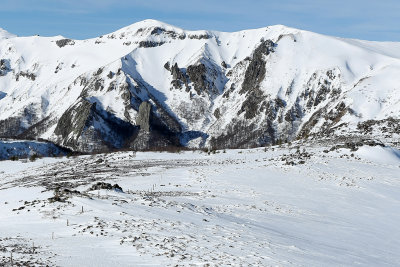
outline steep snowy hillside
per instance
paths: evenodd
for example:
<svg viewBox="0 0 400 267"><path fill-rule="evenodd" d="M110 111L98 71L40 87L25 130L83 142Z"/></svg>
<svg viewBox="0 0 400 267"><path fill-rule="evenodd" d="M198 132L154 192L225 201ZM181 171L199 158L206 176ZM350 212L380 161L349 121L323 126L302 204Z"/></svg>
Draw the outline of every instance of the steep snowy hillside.
<svg viewBox="0 0 400 267"><path fill-rule="evenodd" d="M155 20L145 20L104 36L86 40L72 40L61 36L51 37L17 37L2 31L0 37L0 137L33 139L42 138L75 150L90 152L128 147L135 149L159 148L168 146L211 147L217 148L257 146L300 138L350 136L367 136L393 143L399 136L400 115L398 75L400 71L400 43L382 43L336 38L290 28L281 25L232 33L209 31L187 31Z"/></svg>

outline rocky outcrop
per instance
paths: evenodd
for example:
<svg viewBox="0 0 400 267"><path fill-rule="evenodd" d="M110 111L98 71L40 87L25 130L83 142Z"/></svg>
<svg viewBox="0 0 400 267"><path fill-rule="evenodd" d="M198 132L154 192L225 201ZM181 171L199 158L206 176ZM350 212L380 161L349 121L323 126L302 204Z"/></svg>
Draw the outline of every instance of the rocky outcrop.
<svg viewBox="0 0 400 267"><path fill-rule="evenodd" d="M151 30L150 34L154 36L157 36L162 35L171 39L177 40L175 39L183 40L187 38L192 39L200 40L205 39L211 39L212 37L213 36L207 33L199 34L191 34L187 35L184 33L179 33L176 31L172 30L168 30L162 27L155 27ZM145 31L145 29L140 28L137 33L137 34L141 32Z"/></svg>
<svg viewBox="0 0 400 267"><path fill-rule="evenodd" d="M36 77L37 76L33 73L31 73L27 71L26 72L22 71L18 73L17 73L15 77L17 82L18 80L19 82L20 77L24 77L31 80L31 81L35 81Z"/></svg>
<svg viewBox="0 0 400 267"><path fill-rule="evenodd" d="M51 127L57 124L57 118L53 118L49 116L43 119L38 121L38 122L33 124L17 136L19 138L28 139L30 140L35 139L43 134Z"/></svg>
<svg viewBox="0 0 400 267"><path fill-rule="evenodd" d="M254 51L252 57L248 66L245 73L244 80L242 84L242 87L240 91L241 94L247 93L253 91L259 90L259 85L264 79L266 72L266 65L265 56L267 56L271 53L274 52L274 48L276 44L270 40L266 40L261 43Z"/></svg>
<svg viewBox="0 0 400 267"><path fill-rule="evenodd" d="M265 56L267 56L274 51L275 44L271 40L267 40L262 42L255 50L248 66L245 73L244 80L241 87L240 94L247 94L246 100L243 103L239 113L240 114L244 112L245 119L253 119L259 111L260 105L263 100L264 93L260 89L260 84L264 79L266 72L266 65Z"/></svg>
<svg viewBox="0 0 400 267"><path fill-rule="evenodd" d="M150 48L154 47L161 46L164 44L165 44L165 42L161 42L149 41L143 41L139 42L139 47L142 48Z"/></svg>
<svg viewBox="0 0 400 267"><path fill-rule="evenodd" d="M292 122L300 120L303 116L303 111L301 105L299 104L300 100L301 99L297 98L296 102L285 114L284 118L286 122L292 123Z"/></svg>
<svg viewBox="0 0 400 267"><path fill-rule="evenodd" d="M312 108L317 106L322 103L327 99L332 99L336 98L340 95L341 91L340 84L341 86L340 79L340 71L337 69L332 69L325 72L319 71L313 73L306 85L306 88L301 97L308 102L306 105L308 109L312 109Z"/></svg>
<svg viewBox="0 0 400 267"><path fill-rule="evenodd" d="M379 120L369 120L362 122L358 123L357 128L364 136L367 135L372 137L374 133L378 133L382 136L386 138L390 138L397 139L396 143L400 145L400 138L399 140L400 132L400 119L392 118L394 117L390 117L385 119Z"/></svg>
<svg viewBox="0 0 400 267"><path fill-rule="evenodd" d="M145 101L140 104L138 114L136 120L136 126L137 124L140 128L140 130L149 133L150 131L150 119L151 109L152 107L150 103L146 101Z"/></svg>
<svg viewBox="0 0 400 267"><path fill-rule="evenodd" d="M56 41L57 46L61 48L66 46L69 45L71 46L75 44L75 41L70 39L61 39Z"/></svg>
<svg viewBox="0 0 400 267"><path fill-rule="evenodd" d="M122 187L121 187L117 184L111 185L113 184L102 182L98 182L89 188L88 191L101 190L101 189L108 190L113 190L121 192L123 192Z"/></svg>
<svg viewBox="0 0 400 267"><path fill-rule="evenodd" d="M259 128L255 123L249 124L246 121L234 119L228 126L223 134L216 136L211 137L209 143L210 147L214 149L231 148L247 148L256 147L268 144L274 144L276 139L276 131L274 126L271 121L267 120L268 121Z"/></svg>
<svg viewBox="0 0 400 267"><path fill-rule="evenodd" d="M93 104L83 99L77 103L66 111L61 117L58 122L57 126L55 130L55 134L61 136L62 138L66 138L76 136L80 136L83 131L87 121L92 111L95 110L95 103ZM66 144L71 141L66 140Z"/></svg>
<svg viewBox="0 0 400 267"><path fill-rule="evenodd" d="M198 95L200 95L205 91L211 91L215 88L213 88L213 84L210 84L207 80L206 72L206 68L204 64L200 64L198 65L194 65L188 66L187 71L187 75L188 75L191 82L193 83L194 89Z"/></svg>
<svg viewBox="0 0 400 267"><path fill-rule="evenodd" d="M154 108L150 102L144 101L140 105L136 120L136 123L139 127L139 131L132 136L128 146L131 148L137 150L162 149L168 147L177 147L181 146L179 139L179 135L182 131L178 122L174 119L164 110L160 104L156 103Z"/></svg>
<svg viewBox="0 0 400 267"><path fill-rule="evenodd" d="M168 37L172 39L178 39L183 40L186 38L186 34L182 33L178 33L175 31L171 30L167 30L161 27L154 27L150 34L153 35L157 36L158 35L163 35ZM138 31L142 30L143 32L143 29L139 29Z"/></svg>
<svg viewBox="0 0 400 267"><path fill-rule="evenodd" d="M24 108L21 114L18 114L14 117L10 117L4 120L0 121L0 137L13 138L18 138L22 135L28 130L30 125L37 123L40 119L37 115L38 111L36 106L32 104ZM31 138L33 139L37 138L36 136Z"/></svg>
<svg viewBox="0 0 400 267"><path fill-rule="evenodd" d="M177 63L175 63L170 69L171 74L173 79L171 83L172 87L176 89L182 89L184 85L186 90L187 92L191 89L190 88L188 84L188 78L185 73L184 71L179 68ZM169 69L169 62L167 66Z"/></svg>
<svg viewBox="0 0 400 267"><path fill-rule="evenodd" d="M0 76L5 76L11 69L10 65L9 60L5 59L1 59L0 62Z"/></svg>
<svg viewBox="0 0 400 267"><path fill-rule="evenodd" d="M205 97L213 99L219 95L223 91L218 88L217 84L222 84L226 83L226 77L220 67L211 62L207 59L201 58L196 64L190 65L185 69L179 68L177 62L170 68L169 63L163 66L169 69L173 79L171 83L173 89L181 89L185 88L186 91L199 96Z"/></svg>
<svg viewBox="0 0 400 267"><path fill-rule="evenodd" d="M107 151L111 149L116 149L124 147L125 141L135 132L135 127L129 123L121 120L106 111L98 109L96 103L92 103L82 98L78 102L71 107L63 114L59 120L55 130L55 134L57 137L56 142L64 146L72 149L76 151L92 152L95 151Z"/></svg>
<svg viewBox="0 0 400 267"><path fill-rule="evenodd" d="M212 37L212 35L208 34L191 34L187 37L190 39L195 39L199 40L204 39L211 39Z"/></svg>

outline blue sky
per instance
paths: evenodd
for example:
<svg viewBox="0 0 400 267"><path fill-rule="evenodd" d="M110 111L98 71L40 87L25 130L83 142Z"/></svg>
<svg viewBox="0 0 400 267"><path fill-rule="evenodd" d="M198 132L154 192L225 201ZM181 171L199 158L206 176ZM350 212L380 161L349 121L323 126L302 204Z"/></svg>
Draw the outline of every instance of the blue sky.
<svg viewBox="0 0 400 267"><path fill-rule="evenodd" d="M144 19L157 19L187 29L205 29L225 31L234 31L277 24L282 24L293 27L335 36L382 41L400 41L400 0L288 0L277 0L273 1L265 0L194 0L91 0L1 0L0 9L0 27L12 33L23 36L38 34L46 36L61 35L71 38L82 39L94 37L111 32L123 27Z"/></svg>

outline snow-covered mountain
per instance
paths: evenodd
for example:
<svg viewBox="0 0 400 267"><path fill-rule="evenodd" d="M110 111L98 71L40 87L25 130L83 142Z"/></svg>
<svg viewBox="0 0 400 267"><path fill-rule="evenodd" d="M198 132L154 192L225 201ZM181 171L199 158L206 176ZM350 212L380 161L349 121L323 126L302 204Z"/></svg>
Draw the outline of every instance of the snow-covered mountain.
<svg viewBox="0 0 400 267"><path fill-rule="evenodd" d="M187 31L155 20L145 20L104 36L86 40L71 40L62 36L48 37L17 37L0 29L0 137L34 139L41 138L72 149L82 151L95 151L128 147L136 149L156 148L167 146L213 147L217 148L256 146L301 138L347 136L370 136L392 142L400 135L400 43L376 42L337 38L291 28L280 25L231 33L211 31Z"/></svg>

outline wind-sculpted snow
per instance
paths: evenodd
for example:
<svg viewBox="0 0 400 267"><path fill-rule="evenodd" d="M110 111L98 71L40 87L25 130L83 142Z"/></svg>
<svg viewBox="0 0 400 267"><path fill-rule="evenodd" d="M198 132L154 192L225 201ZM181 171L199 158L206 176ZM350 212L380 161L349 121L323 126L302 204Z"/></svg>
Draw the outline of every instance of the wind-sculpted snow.
<svg viewBox="0 0 400 267"><path fill-rule="evenodd" d="M364 144L334 143L325 147L308 145L298 142L288 145L246 150L220 150L209 153L196 151L179 153L123 152L56 159L44 158L34 162L12 161L0 161L0 265L11 265L11 252L14 265L55 266L141 266L146 265L157 266L224 265L243 266L395 266L400 265L398 220L400 154L398 149L365 140Z"/></svg>
<svg viewBox="0 0 400 267"><path fill-rule="evenodd" d="M383 126L388 119L394 123L393 128L398 128L400 118L398 76L400 68L400 45L396 43L384 43L334 38L279 25L231 33L211 31L187 31L155 20L145 20L97 38L85 40L73 40L62 36L48 37L19 37L0 31L0 137L15 138L45 139L78 151L86 152L112 150L124 148L157 149L173 146L229 148L259 146L304 138L336 137L353 135L380 138L387 135L382 127L375 127L376 131L366 133L361 126L368 120ZM152 121L148 122L149 130L144 133L136 123L139 109L142 102L150 103ZM91 115L86 119L79 115L70 116L82 109L77 103L87 103L96 107L97 118ZM122 136L112 125L124 128ZM389 144L394 140L384 137Z"/></svg>

